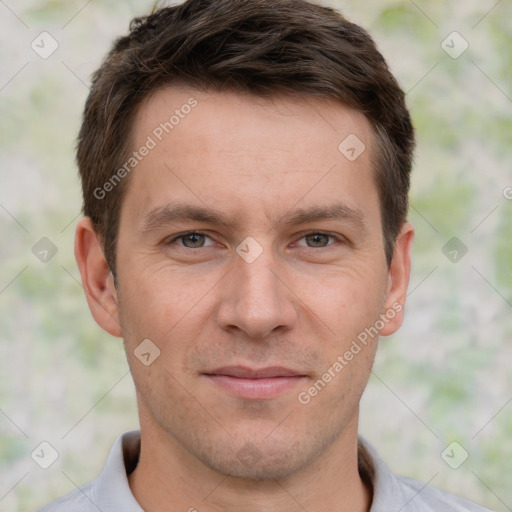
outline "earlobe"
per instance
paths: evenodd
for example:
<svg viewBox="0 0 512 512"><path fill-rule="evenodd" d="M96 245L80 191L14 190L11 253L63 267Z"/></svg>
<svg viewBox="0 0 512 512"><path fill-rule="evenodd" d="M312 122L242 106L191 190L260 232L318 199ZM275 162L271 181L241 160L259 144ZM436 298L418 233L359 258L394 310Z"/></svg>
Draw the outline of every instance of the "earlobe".
<svg viewBox="0 0 512 512"><path fill-rule="evenodd" d="M112 274L105 259L101 243L90 218L86 217L79 221L75 234L75 256L80 272L83 286L91 313L98 325L111 335L118 337L122 335L118 312L117 295Z"/></svg>
<svg viewBox="0 0 512 512"><path fill-rule="evenodd" d="M414 235L414 227L409 221L403 224L396 241L392 261L388 273L388 285L384 304L384 308L382 312L389 320L380 332L382 336L390 335L397 331L403 322L405 304L410 275L412 246Z"/></svg>

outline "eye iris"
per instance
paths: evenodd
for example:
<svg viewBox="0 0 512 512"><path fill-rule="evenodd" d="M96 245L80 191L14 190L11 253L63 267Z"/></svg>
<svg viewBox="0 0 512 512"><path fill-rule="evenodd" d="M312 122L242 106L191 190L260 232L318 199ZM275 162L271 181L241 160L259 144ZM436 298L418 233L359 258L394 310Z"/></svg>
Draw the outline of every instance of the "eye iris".
<svg viewBox="0 0 512 512"><path fill-rule="evenodd" d="M204 237L206 236L198 233L191 233L193 234L186 235L182 237L183 243L184 241L185 246L190 247L201 247L204 243ZM185 242L191 242L190 246Z"/></svg>
<svg viewBox="0 0 512 512"><path fill-rule="evenodd" d="M329 236L324 234L318 233L313 234L307 235L306 239L308 240L308 245L314 247L324 246L327 245L328 240ZM309 243L309 241L312 241L312 244Z"/></svg>

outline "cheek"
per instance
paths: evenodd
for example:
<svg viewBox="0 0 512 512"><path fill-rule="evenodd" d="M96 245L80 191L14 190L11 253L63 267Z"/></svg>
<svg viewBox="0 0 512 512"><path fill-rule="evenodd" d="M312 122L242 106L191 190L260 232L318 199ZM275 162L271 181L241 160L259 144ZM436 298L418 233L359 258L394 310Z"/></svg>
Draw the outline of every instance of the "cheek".
<svg viewBox="0 0 512 512"><path fill-rule="evenodd" d="M141 267L139 272L134 264L130 277L124 276L119 296L119 307L124 339L128 356L132 358L132 363L138 370L139 362L134 359L134 352L143 340L149 339L155 344L159 353L156 366L160 367L160 371L172 375L185 372L184 364L189 359L187 353L194 349L200 339L204 339L204 332L213 329L211 312L214 308L215 292L212 288L219 279L214 275L203 275L197 279L189 273L185 276L180 268L171 268L167 263ZM159 378L165 380L166 375L162 374ZM144 378L151 376L144 372Z"/></svg>
<svg viewBox="0 0 512 512"><path fill-rule="evenodd" d="M142 261L133 260L125 262L124 275L120 276L121 290L124 306L130 313L136 315L132 318L142 321L147 318L153 322L155 318L165 319L169 325L174 317L179 317L183 310L189 309L204 296L208 289L205 279L194 279L193 275L184 276L181 268L170 266L165 260L155 264L148 264Z"/></svg>
<svg viewBox="0 0 512 512"><path fill-rule="evenodd" d="M304 302L332 329L338 338L346 339L356 336L360 331L373 324L381 312L385 298L387 275L381 272L375 272L368 268L358 268L354 267L349 269L343 269L326 277L316 288L310 287L310 292Z"/></svg>

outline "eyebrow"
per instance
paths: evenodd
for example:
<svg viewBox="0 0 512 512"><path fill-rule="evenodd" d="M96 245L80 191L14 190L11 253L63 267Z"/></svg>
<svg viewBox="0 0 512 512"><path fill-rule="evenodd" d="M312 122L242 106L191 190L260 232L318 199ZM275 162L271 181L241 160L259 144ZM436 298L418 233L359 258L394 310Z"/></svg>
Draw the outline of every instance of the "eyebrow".
<svg viewBox="0 0 512 512"><path fill-rule="evenodd" d="M194 221L226 226L230 229L237 229L240 225L240 221L226 217L222 212L213 209L181 202L176 201L157 207L150 211L144 216L141 228L143 232L155 230L171 224L186 221ZM330 205L322 206L315 205L308 208L300 208L289 211L283 215L275 217L272 222L273 229L279 225L292 226L324 220L342 220L364 231L366 227L365 216L361 210L339 202Z"/></svg>

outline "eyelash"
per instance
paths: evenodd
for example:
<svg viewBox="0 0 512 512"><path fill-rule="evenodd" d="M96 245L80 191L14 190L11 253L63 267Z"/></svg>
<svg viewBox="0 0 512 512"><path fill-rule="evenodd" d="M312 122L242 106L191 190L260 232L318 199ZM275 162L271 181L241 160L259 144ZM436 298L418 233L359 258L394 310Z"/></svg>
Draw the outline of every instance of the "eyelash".
<svg viewBox="0 0 512 512"><path fill-rule="evenodd" d="M189 231L175 236L171 239L166 242L166 245L170 245L175 243L176 241L184 238L190 235L202 235L211 239L211 238L208 234L201 231ZM314 230L302 234L302 236L298 239L300 240L314 234L324 235L337 241L342 243L345 241L342 237L334 235L330 233L321 231L314 231ZM329 244L324 247L315 247L301 246L314 249L324 249L335 244ZM204 247L191 248L181 245L182 248L187 249L203 249L207 247L203 246Z"/></svg>

